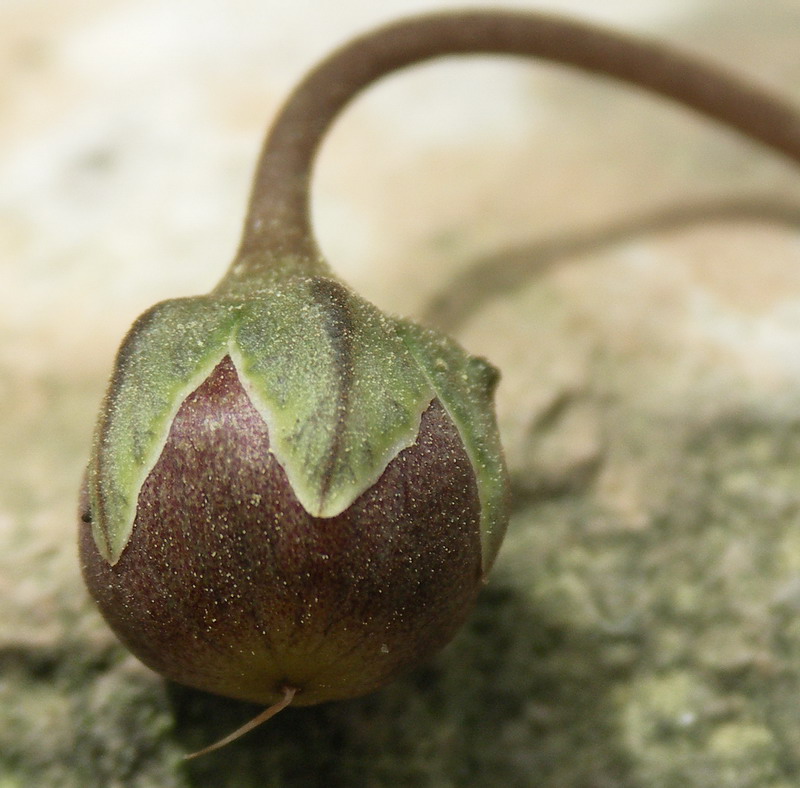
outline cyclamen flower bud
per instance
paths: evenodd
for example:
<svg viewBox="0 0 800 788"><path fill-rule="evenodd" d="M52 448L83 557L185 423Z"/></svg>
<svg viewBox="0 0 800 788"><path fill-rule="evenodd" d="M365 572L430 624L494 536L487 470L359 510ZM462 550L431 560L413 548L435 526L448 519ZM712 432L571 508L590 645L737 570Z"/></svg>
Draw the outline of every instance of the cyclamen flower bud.
<svg viewBox="0 0 800 788"><path fill-rule="evenodd" d="M440 335L383 315L330 277L291 277L247 299L215 295L163 303L141 317L123 344L100 421L88 478L81 552L86 583L116 635L145 663L166 677L209 691L256 702L273 703L287 686L296 690L296 706L364 694L444 645L463 622L498 549L505 525L506 480L491 405L496 372Z"/></svg>
<svg viewBox="0 0 800 788"><path fill-rule="evenodd" d="M447 642L463 620L496 555L506 526L508 483L491 402L497 375L493 368L440 335L383 314L335 281L316 248L308 214L312 164L324 134L343 107L369 83L406 66L446 54L483 53L536 56L628 82L682 103L800 161L800 124L795 108L714 66L657 44L548 15L507 11L463 11L410 19L370 33L333 54L302 81L272 127L259 163L239 254L219 286L208 296L164 302L141 316L123 344L101 414L83 496L81 548L85 582L114 630L146 664L176 681L234 697L274 704L234 736L293 702L300 705L367 693Z"/></svg>

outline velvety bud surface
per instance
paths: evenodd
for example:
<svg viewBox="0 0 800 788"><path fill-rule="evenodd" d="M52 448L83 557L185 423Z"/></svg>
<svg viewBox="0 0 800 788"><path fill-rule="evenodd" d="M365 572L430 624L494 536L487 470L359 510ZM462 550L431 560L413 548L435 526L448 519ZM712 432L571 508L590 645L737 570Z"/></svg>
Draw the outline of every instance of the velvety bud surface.
<svg viewBox="0 0 800 788"><path fill-rule="evenodd" d="M297 687L296 706L367 693L444 645L465 620L482 580L481 509L475 471L457 428L438 398L423 413L417 440L393 458L377 481L342 513L332 517L313 517L298 501L284 471L271 452L267 424L251 402L229 357L223 359L204 382L183 401L170 427L167 443L141 488L130 540L114 565L100 554L89 523L82 524L80 545L84 576L89 589L116 634L147 666L172 679L205 690L256 702L273 703L284 685Z"/></svg>

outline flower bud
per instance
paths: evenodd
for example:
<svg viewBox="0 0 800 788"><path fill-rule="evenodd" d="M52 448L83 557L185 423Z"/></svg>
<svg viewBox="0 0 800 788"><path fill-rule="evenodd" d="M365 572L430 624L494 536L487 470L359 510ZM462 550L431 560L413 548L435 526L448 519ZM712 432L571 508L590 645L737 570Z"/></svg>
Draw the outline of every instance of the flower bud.
<svg viewBox="0 0 800 788"><path fill-rule="evenodd" d="M493 561L505 530L507 483L491 403L496 377L494 369L438 334L384 315L329 276L294 276L246 296L229 292L159 303L137 321L121 347L99 422L85 487L80 548L86 584L115 633L146 664L168 678L205 690L255 702L273 703L288 686L296 691L296 706L365 694L444 645L462 624Z"/></svg>

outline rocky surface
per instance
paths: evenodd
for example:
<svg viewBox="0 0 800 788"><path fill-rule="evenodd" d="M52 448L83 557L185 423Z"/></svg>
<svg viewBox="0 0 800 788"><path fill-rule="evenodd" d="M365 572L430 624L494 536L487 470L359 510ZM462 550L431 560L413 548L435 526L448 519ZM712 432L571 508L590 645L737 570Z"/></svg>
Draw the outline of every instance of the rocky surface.
<svg viewBox="0 0 800 788"><path fill-rule="evenodd" d="M785 162L683 113L600 83L549 70L494 64L433 65L388 83L359 102L335 130L320 162L316 212L325 248L343 276L384 308L414 314L446 328L504 370L497 402L515 489L515 514L499 563L467 627L441 655L375 695L349 702L288 711L226 750L184 765L180 756L230 731L258 710L163 683L117 645L82 589L76 554L76 499L94 418L115 347L133 317L158 299L206 290L220 274L235 244L248 176L263 127L294 78L330 46L376 21L435 4L347 2L335 11L310 1L289 14L279 3L96 2L8 3L1 8L0 301L0 774L0 786L187 788L194 786L431 786L789 788L800 783L800 180ZM662 35L732 63L800 100L799 11L791 0L609 5L606 20Z"/></svg>

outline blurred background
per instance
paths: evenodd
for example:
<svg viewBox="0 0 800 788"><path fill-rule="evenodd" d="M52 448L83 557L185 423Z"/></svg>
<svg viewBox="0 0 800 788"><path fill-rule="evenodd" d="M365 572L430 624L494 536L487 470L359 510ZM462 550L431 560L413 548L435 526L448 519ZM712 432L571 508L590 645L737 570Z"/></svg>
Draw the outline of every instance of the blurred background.
<svg viewBox="0 0 800 788"><path fill-rule="evenodd" d="M434 63L391 77L358 99L330 132L315 177L314 214L320 242L338 274L381 307L442 327L502 368L498 410L515 489L515 518L496 573L467 629L436 661L368 699L286 714L224 752L185 766L178 759L246 720L253 709L165 685L118 647L82 589L75 545L77 491L114 352L134 318L157 300L205 292L220 278L236 247L253 167L266 128L289 90L314 62L359 31L406 14L468 5L560 11L669 41L729 65L800 103L800 4L795 0L639 0L512 2L198 0L0 0L0 786L122 786L793 786L800 780L800 324L800 178L794 166L738 136L640 93L544 64L487 57Z"/></svg>

